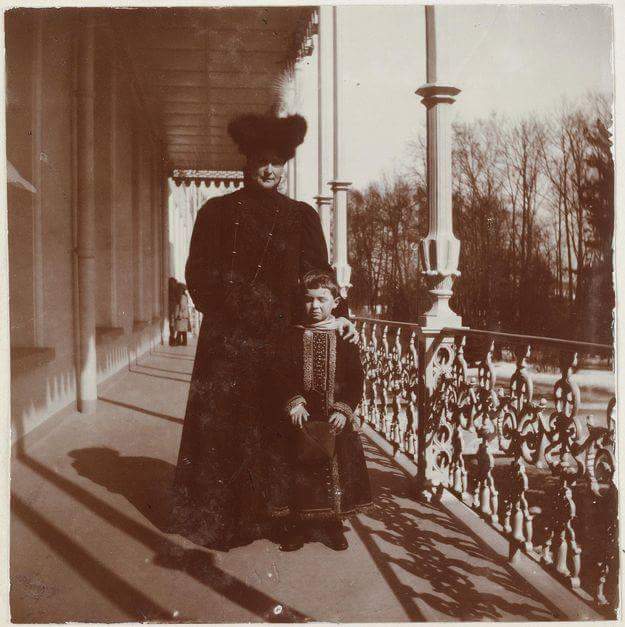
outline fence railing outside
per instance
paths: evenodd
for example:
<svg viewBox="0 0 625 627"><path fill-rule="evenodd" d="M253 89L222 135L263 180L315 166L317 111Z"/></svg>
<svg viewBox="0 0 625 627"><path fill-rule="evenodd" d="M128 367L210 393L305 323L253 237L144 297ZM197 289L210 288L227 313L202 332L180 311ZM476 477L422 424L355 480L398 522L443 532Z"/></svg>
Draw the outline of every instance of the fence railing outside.
<svg viewBox="0 0 625 627"><path fill-rule="evenodd" d="M592 597L597 604L611 611L617 603L618 569L617 489L615 483L615 437L616 421L613 377L604 372L598 385L590 385L584 408L593 410L591 415L582 415L582 401L575 369L581 356L592 354L610 358L611 346L484 331L448 329L432 334L413 324L357 318L365 380L361 408L362 419L417 463L421 495L431 497L443 487L453 492L509 540L511 560L519 550L541 562L570 587ZM548 350L551 360L557 358L557 374L550 377L531 368L532 352ZM513 363L495 362L495 353L513 355Z"/></svg>

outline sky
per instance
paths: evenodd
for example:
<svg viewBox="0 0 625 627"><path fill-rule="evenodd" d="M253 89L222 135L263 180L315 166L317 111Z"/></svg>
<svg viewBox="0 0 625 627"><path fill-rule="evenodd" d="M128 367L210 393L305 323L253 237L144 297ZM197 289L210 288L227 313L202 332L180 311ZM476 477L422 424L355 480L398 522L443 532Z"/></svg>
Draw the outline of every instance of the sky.
<svg viewBox="0 0 625 627"><path fill-rule="evenodd" d="M612 13L610 7L598 5L529 5L521 6L496 5L468 6L437 6L439 80L462 90L452 108L452 121L469 121L495 113L515 119L536 113L540 116L553 112L564 101L575 102L589 92L597 91L612 95ZM342 6L344 133L347 166L345 174L357 189L380 178L383 173L402 169L408 157L407 142L418 135L425 122L425 109L414 91L425 82L425 22L423 6Z"/></svg>

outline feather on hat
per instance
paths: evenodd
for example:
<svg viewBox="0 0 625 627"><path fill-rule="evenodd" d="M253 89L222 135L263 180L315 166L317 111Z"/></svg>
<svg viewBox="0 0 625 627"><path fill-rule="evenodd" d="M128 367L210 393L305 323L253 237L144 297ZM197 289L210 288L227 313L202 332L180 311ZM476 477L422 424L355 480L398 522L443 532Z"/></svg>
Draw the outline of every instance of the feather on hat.
<svg viewBox="0 0 625 627"><path fill-rule="evenodd" d="M279 117L267 115L247 114L233 119L229 124L227 129L228 133L241 152L246 156L266 150L273 150L286 161L294 156L296 148L303 142L307 129L306 119L299 115L293 115L285 117Z"/></svg>

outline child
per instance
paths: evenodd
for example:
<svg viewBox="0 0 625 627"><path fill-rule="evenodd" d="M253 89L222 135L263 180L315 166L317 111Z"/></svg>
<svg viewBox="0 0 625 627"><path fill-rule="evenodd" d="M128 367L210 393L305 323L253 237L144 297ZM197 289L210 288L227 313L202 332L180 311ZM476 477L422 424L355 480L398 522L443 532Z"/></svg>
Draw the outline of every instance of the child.
<svg viewBox="0 0 625 627"><path fill-rule="evenodd" d="M175 309L175 324L176 332L175 345L187 346L187 334L190 330L190 321L189 298L188 298L186 285L179 283L178 286L178 300Z"/></svg>
<svg viewBox="0 0 625 627"><path fill-rule="evenodd" d="M321 523L328 546L336 550L345 550L348 545L342 530L341 519L358 512L371 504L371 494L363 450L358 431L359 425L354 411L362 396L363 373L357 345L341 340L337 332L336 321L332 313L339 303L338 285L329 274L312 270L303 277L305 324L291 329L283 354L285 360L280 384L284 410L290 423L293 442L292 475L292 502L287 534L280 548L286 551L298 550L303 545L302 522Z"/></svg>

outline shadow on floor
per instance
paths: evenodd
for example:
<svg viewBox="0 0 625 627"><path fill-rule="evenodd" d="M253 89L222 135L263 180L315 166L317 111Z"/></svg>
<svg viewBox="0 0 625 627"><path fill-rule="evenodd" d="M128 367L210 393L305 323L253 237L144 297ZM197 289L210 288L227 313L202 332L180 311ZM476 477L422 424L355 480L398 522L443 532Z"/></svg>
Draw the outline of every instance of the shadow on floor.
<svg viewBox="0 0 625 627"><path fill-rule="evenodd" d="M437 611L460 620L501 620L503 616L515 616L527 620L553 620L559 615L546 601L475 540L463 527L439 507L413 502L407 508L401 505L398 498L410 498L411 483L395 465L372 445L365 446L371 466L370 474L376 497L376 506L368 517L381 524L382 529L374 530L367 526L365 515L352 520L352 525L372 557L373 561L411 620L418 621L424 618L415 601L419 599ZM145 457L126 457L109 448L92 448L71 451L73 466L80 475L104 487L111 492L122 495L153 525L163 533L180 532L172 518L172 500L170 488L173 482L174 466L164 461ZM206 563L206 552L198 549L186 551L170 543L162 546L155 560L161 565L191 572L195 578L208 578L207 584L218 591L221 579L208 574L214 566ZM402 583L396 572L398 568L424 581L423 588L433 592L421 592ZM400 558L397 551L384 552L385 543L400 548ZM523 597L524 602L509 600L515 596ZM194 542L193 534L182 533L186 537ZM487 580L478 587L476 579ZM505 594L488 592L494 588Z"/></svg>
<svg viewBox="0 0 625 627"><path fill-rule="evenodd" d="M224 546L218 542L210 542L211 533L202 520L198 520L197 512L184 504L183 500L177 499L173 488L175 471L175 466L162 460L148 457L123 456L113 449L106 447L94 447L69 451L68 456L73 459L72 466L79 475L105 488L110 492L122 495L134 507L156 528L163 533L180 535L200 547L218 551L226 551L237 545ZM241 540L239 545L245 545L257 539L271 537L271 528L256 529L256 535L246 540Z"/></svg>
<svg viewBox="0 0 625 627"><path fill-rule="evenodd" d="M196 359L192 356L180 355L173 354L169 352L155 351L151 351L150 354L161 358L181 360L193 362Z"/></svg>
<svg viewBox="0 0 625 627"><path fill-rule="evenodd" d="M14 494L11 494L11 510L33 533L74 570L106 598L130 617L143 621L166 621L171 619L171 613L105 566L58 528ZM16 590L12 585L11 613L13 622L34 622L30 616L22 617L22 610L18 607L21 603L15 598ZM66 620L76 620L76 617L69 613ZM83 620L89 620L90 615L79 617Z"/></svg>
<svg viewBox="0 0 625 627"><path fill-rule="evenodd" d="M397 497L410 498L412 484L404 474L372 444L367 442L365 448L370 465L370 476L376 497L374 510L367 515L383 529L372 529L366 525L367 516L354 521L353 526L396 595L414 621L420 618L414 600L419 599L436 611L459 620L468 621L501 620L504 616L516 617L520 620L546 621L561 618L557 610L544 598L523 581L501 561L469 534L467 530L438 506L411 501L409 508L403 507ZM424 581L423 588L432 592L421 592L401 584L396 572L398 568ZM384 544L401 548L401 558L397 550L384 552ZM523 602L514 601L515 596L523 598ZM497 593L490 591L498 588L503 592Z"/></svg>
<svg viewBox="0 0 625 627"><path fill-rule="evenodd" d="M163 533L168 533L172 527L171 511L172 505L171 487L173 483L175 467L168 462L148 457L140 457L120 456L118 452L106 447L94 447L70 451L68 456L73 459L72 466L80 476L106 488L109 492L122 495L155 527Z"/></svg>
<svg viewBox="0 0 625 627"><path fill-rule="evenodd" d="M173 473L173 465L151 458L124 458L111 449L95 448L71 451L76 470L82 475L116 493L124 495L156 528L139 522L113 507L76 483L62 476L22 451L17 456L18 461L72 498L75 502L153 551L153 563L183 572L265 622L308 622L314 619L233 577L218 567L211 552L204 549L187 549L180 546L155 529L167 529L169 505L167 497ZM13 512L26 525L54 552L113 604L127 614L133 620L157 620L173 622L189 622L189 617L176 617L127 583L118 574L99 562L72 539L23 502L17 495L13 495ZM12 619L16 622L33 622L28 615L28 603L22 599L20 611L15 612L17 600L12 596ZM198 618L205 622L219 618L216 613ZM67 621L81 621L75 614L68 610ZM27 616L20 621L19 613Z"/></svg>
<svg viewBox="0 0 625 627"><path fill-rule="evenodd" d="M129 367L128 371L134 374L139 374L144 376L148 376L154 378L185 383L189 383L191 379L191 374L180 373L182 378L175 377L162 375L143 371L136 368Z"/></svg>
<svg viewBox="0 0 625 627"><path fill-rule="evenodd" d="M173 374L177 374L185 376L191 376L191 371L187 370L179 370L167 368L162 368L141 363L137 362L136 366L144 369L151 370Z"/></svg>
<svg viewBox="0 0 625 627"><path fill-rule="evenodd" d="M152 411L138 406L99 396L98 400L109 404L114 405L151 416L179 424L183 424L185 420L170 415Z"/></svg>

